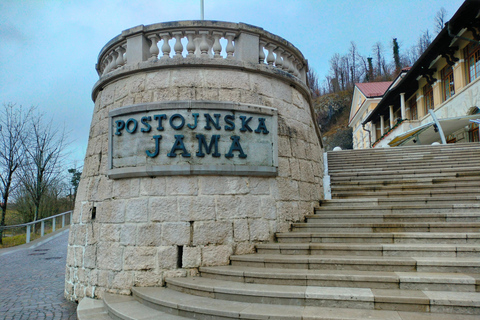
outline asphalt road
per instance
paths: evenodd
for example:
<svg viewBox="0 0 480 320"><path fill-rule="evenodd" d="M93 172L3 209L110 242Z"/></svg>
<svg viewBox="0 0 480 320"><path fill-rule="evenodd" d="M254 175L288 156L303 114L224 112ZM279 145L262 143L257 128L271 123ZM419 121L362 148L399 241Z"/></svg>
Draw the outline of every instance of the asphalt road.
<svg viewBox="0 0 480 320"><path fill-rule="evenodd" d="M10 249L0 249L0 319L76 319L76 310L77 304L67 301L64 297L64 288L68 235L68 229L45 243L38 245L32 244L31 246L14 250Z"/></svg>

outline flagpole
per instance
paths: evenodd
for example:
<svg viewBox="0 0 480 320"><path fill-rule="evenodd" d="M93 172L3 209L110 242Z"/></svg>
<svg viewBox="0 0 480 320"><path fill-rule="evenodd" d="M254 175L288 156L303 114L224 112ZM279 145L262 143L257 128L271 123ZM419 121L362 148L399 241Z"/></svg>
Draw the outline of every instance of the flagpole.
<svg viewBox="0 0 480 320"><path fill-rule="evenodd" d="M204 20L204 0L200 0L200 4L201 16L201 20Z"/></svg>

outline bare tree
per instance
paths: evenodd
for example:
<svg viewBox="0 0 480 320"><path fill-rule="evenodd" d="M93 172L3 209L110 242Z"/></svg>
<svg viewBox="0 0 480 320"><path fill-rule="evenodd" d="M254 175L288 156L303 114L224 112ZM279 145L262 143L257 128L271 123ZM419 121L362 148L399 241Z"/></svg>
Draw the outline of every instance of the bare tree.
<svg viewBox="0 0 480 320"><path fill-rule="evenodd" d="M66 146L66 141L67 135L64 129L63 130L54 125L53 121L45 122L43 115L37 115L29 122L30 132L28 132L28 138L24 142L26 160L25 164L22 168L20 176L23 187L30 198L34 206L34 222L40 218L39 211L42 199L49 187L59 180L63 168L62 163L65 156L64 149Z"/></svg>
<svg viewBox="0 0 480 320"><path fill-rule="evenodd" d="M418 40L417 49L418 51L418 55L417 59L424 53L431 43L432 41L432 36L428 29L422 33Z"/></svg>
<svg viewBox="0 0 480 320"><path fill-rule="evenodd" d="M309 68L308 72L307 73L307 83L311 91L313 98L315 98L321 95L320 90L319 82L318 77L316 73L313 69L314 68Z"/></svg>
<svg viewBox="0 0 480 320"><path fill-rule="evenodd" d="M443 29L445 25L447 17L447 10L443 7L441 7L439 11L436 14L434 21L435 27L435 31L437 34L441 32Z"/></svg>
<svg viewBox="0 0 480 320"><path fill-rule="evenodd" d="M21 168L24 160L24 153L22 149L22 141L24 140L25 132L26 122L32 112L33 108L24 111L22 107L11 103L3 105L0 115L0 189L1 201L0 205L1 211L1 216L0 227L5 225L6 212L10 194L15 187L15 176L18 169ZM3 229L0 228L0 244L2 244Z"/></svg>

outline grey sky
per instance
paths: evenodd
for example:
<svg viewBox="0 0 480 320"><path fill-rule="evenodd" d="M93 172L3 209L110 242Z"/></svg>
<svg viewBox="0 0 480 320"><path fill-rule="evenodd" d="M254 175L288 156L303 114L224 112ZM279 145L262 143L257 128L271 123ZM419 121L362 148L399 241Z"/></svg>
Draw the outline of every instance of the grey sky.
<svg viewBox="0 0 480 320"><path fill-rule="evenodd" d="M61 124L65 123L71 132L72 161L82 162L87 145L89 128L93 109L91 90L98 77L94 68L99 51L112 38L125 29L141 24L149 24L168 21L200 19L200 0L141 0L131 1L109 0L47 1L35 0L0 0L0 103L12 102L26 106L34 105ZM286 39L300 49L321 78L328 74L328 62L334 53L346 53L351 41L355 41L361 54L368 55L376 42L381 41L385 47L385 54L390 57L390 43L393 37L397 37L403 50L412 46L422 31L429 29L433 32L435 14L442 7L446 8L449 19L462 4L462 0L279 0L205 0L205 19L249 23L263 28Z"/></svg>

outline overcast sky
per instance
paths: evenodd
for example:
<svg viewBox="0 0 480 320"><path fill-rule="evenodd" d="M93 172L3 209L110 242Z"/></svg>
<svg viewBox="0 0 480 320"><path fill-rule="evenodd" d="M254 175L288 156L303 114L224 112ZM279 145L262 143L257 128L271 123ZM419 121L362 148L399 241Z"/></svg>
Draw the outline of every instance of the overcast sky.
<svg viewBox="0 0 480 320"><path fill-rule="evenodd" d="M137 25L179 20L195 20L200 18L200 0L139 0L131 1L109 0L0 0L0 103L14 103L25 106L36 106L61 125L65 124L71 131L72 163L82 164L88 141L88 135L93 109L91 90L98 77L94 68L99 51L111 39L123 30ZM355 41L361 54L369 55L374 44L379 41L383 42L390 61L390 44L393 37L398 38L402 49L407 49L415 43L422 31L429 29L433 34L435 13L442 7L446 8L448 20L462 4L463 0L250 0L205 0L205 19L253 24L284 38L299 48L321 79L328 73L328 62L334 53L346 53L351 41Z"/></svg>

